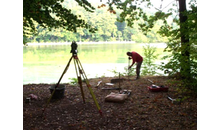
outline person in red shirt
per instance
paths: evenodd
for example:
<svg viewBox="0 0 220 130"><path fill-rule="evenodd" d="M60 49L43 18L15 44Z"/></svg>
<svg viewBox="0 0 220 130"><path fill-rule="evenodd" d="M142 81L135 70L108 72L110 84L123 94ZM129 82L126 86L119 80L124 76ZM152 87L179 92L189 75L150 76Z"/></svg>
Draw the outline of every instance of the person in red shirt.
<svg viewBox="0 0 220 130"><path fill-rule="evenodd" d="M132 59L133 61L131 65L130 65L128 69L129 69L133 66L135 62L137 62L136 65L136 72L137 76L136 79L139 79L140 77L140 71L141 65L143 61L143 57L139 54L137 52L131 51L133 52L127 52L128 57L129 55L129 60Z"/></svg>

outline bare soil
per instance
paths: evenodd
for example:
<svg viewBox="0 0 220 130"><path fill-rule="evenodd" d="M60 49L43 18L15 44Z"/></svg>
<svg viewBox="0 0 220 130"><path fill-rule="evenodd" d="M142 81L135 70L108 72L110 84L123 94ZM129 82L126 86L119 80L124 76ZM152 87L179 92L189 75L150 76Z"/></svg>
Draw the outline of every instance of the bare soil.
<svg viewBox="0 0 220 130"><path fill-rule="evenodd" d="M157 76L152 77L141 77L141 79L135 80L124 80L120 85L122 89L132 90L131 95L122 103L105 102L105 97L112 92L118 92L118 90L102 90L106 83L111 83L109 82L116 77L106 77L93 79L89 79L92 89L101 108L103 115L100 116L99 112L85 83L83 83L83 86L85 98L85 103L83 103L80 88L76 85L64 84L66 85L64 98L57 100L51 100L43 113L43 111L51 94L50 95L49 87L53 84L33 84L23 85L23 129L26 130L95 130L129 130L133 129L142 130L153 130L157 129L170 130L176 129L193 130L197 130L197 97L196 93L180 93L177 89L179 85L177 80L171 79L167 77ZM152 92L148 90L147 86L151 86L151 83L146 79L150 79L158 85L163 85L169 87L169 92ZM31 94L37 95L38 100L31 100L28 104L25 99ZM185 98L183 101L176 103L172 103L167 97L168 95L174 99ZM103 83L98 86L100 87L95 87L100 80ZM117 82L114 87L120 87ZM135 77L130 78L134 79Z"/></svg>

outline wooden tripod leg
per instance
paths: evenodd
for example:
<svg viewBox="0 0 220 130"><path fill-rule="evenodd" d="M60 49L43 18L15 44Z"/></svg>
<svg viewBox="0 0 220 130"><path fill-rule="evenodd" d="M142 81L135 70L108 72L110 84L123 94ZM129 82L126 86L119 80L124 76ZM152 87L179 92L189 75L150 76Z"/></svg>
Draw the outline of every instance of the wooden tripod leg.
<svg viewBox="0 0 220 130"><path fill-rule="evenodd" d="M80 76L78 76L78 83L80 86L81 93L83 100L84 104L85 103L85 99L82 85L82 80Z"/></svg>
<svg viewBox="0 0 220 130"><path fill-rule="evenodd" d="M83 69L81 62L80 63L79 59L76 59L77 62L76 62L79 68L80 72L81 76L82 75L86 82L87 86L94 101L99 111L100 115L102 115L102 112L99 105L93 92L91 88L91 85L90 85L86 75Z"/></svg>
<svg viewBox="0 0 220 130"><path fill-rule="evenodd" d="M78 83L80 86L81 93L83 100L84 104L85 103L85 99L82 85L82 80L80 75L81 75L79 66L77 61L78 59L76 56L74 59L74 64L76 72L77 77L78 79ZM78 66L78 70L77 68Z"/></svg>
<svg viewBox="0 0 220 130"><path fill-rule="evenodd" d="M44 112L46 109L50 101L54 94L56 89L59 85L61 80L68 69L71 61L73 57L71 57L68 62L68 63L65 68L60 78L53 91L47 102L46 106L43 108L42 117L44 113Z"/></svg>
<svg viewBox="0 0 220 130"><path fill-rule="evenodd" d="M61 80L68 69L71 61L72 59L72 57L71 57L68 62L68 63L65 68L60 78L53 91L49 99L48 98L48 102L47 105L49 103L51 99L54 94L56 89L59 85Z"/></svg>

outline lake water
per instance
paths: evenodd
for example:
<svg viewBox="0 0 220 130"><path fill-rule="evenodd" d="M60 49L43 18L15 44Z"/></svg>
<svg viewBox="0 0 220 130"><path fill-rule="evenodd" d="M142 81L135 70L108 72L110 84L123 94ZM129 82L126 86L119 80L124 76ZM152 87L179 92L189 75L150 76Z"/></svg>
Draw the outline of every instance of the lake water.
<svg viewBox="0 0 220 130"><path fill-rule="evenodd" d="M31 45L23 47L23 84L34 83L57 83L71 56L70 50L71 50L70 45ZM126 53L128 51L135 51L143 56L143 46L147 44L126 43L126 44L119 43L115 44L78 44L78 57L88 78L92 78L106 76L116 76L109 70L115 70L118 72L125 72L124 67L128 67L128 59ZM71 78L76 78L76 72L74 67L74 63L72 60L69 68L62 79L60 83L69 83ZM166 44L150 44L152 45L156 45L161 53ZM160 59L157 60L160 61Z"/></svg>

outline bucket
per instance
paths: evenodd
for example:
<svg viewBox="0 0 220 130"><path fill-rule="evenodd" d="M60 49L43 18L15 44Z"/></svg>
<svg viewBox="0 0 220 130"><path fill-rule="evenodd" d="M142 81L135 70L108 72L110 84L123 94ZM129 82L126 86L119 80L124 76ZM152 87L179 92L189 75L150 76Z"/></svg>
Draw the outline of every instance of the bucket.
<svg viewBox="0 0 220 130"><path fill-rule="evenodd" d="M52 95L52 99L60 99L64 97L65 87L65 85L61 85L61 83L56 89L53 96ZM56 85L53 85L49 87L50 93L52 94L54 90Z"/></svg>

